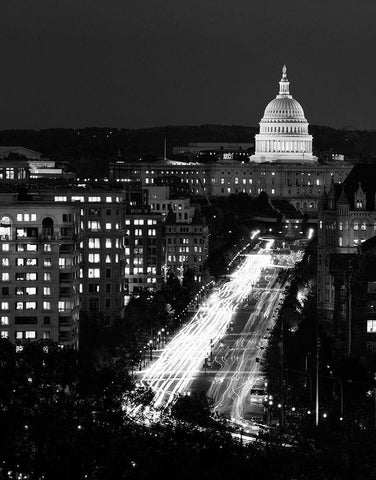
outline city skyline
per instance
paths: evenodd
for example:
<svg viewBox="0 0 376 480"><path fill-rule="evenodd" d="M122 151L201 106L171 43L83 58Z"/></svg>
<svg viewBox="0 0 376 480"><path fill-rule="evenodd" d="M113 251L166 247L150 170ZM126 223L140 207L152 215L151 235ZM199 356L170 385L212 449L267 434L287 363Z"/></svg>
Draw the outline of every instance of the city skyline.
<svg viewBox="0 0 376 480"><path fill-rule="evenodd" d="M115 1L105 7L95 0L86 5L68 0L63 3L53 2L54 8L47 10L41 1L16 6L9 4L5 7L0 21L3 35L0 48L7 63L0 80L2 92L2 115L0 129L102 126L134 128L168 125L181 125L213 123L257 126L262 116L265 104L273 98L282 65L287 63L293 95L303 104L311 124L374 130L373 112L376 102L371 93L376 76L376 66L367 60L369 48L374 42L372 19L376 9L373 1L362 1L362 9L351 2L334 0L329 4L320 1L313 4L288 0L281 6L273 1L259 3L218 1L182 2L148 2Z"/></svg>

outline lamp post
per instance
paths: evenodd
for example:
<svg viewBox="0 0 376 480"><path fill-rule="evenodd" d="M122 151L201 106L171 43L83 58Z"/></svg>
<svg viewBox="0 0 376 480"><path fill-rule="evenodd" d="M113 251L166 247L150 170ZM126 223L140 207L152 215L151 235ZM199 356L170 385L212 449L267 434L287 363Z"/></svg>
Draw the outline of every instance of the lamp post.
<svg viewBox="0 0 376 480"><path fill-rule="evenodd" d="M328 376L321 376L321 378L331 379L332 380L336 382L340 385L340 417L343 418L343 385L342 381L338 377Z"/></svg>
<svg viewBox="0 0 376 480"><path fill-rule="evenodd" d="M150 356L150 360L151 362L153 358L152 356L153 344L153 340L149 340L149 344Z"/></svg>

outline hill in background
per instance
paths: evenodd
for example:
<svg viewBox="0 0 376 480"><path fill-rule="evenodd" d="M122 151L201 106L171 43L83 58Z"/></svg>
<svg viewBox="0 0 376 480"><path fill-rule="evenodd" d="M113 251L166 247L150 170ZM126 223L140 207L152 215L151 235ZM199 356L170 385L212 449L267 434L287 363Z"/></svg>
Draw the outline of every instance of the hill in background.
<svg viewBox="0 0 376 480"><path fill-rule="evenodd" d="M103 176L107 175L108 162L117 157L120 151L121 157L129 161L147 157L151 159L162 156L163 150L164 138L167 138L167 155L171 156L173 147L177 146L186 145L190 142L251 142L258 131L257 127L214 125L209 124L197 126L171 126L140 129L124 129L91 127L80 129L9 130L0 131L0 145L20 145L41 152L44 157L49 157L59 161L69 161L80 176L91 175ZM376 155L376 131L364 131L341 129L319 126L311 126L310 131L314 139L314 151L332 151L336 153L342 153L351 158L368 159Z"/></svg>

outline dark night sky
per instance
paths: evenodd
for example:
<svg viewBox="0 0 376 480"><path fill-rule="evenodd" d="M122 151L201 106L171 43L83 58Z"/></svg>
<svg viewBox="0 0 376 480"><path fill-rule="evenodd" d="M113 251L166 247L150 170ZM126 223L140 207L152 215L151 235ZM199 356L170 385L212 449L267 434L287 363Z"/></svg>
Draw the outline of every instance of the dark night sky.
<svg viewBox="0 0 376 480"><path fill-rule="evenodd" d="M376 44L376 0L195 0L2 0L0 20L2 69L1 76L0 129L101 126L132 128L167 125L192 125L206 123L257 125L267 103L276 95L283 63L287 63L292 95L302 104L310 124L376 129L376 62L374 56Z"/></svg>

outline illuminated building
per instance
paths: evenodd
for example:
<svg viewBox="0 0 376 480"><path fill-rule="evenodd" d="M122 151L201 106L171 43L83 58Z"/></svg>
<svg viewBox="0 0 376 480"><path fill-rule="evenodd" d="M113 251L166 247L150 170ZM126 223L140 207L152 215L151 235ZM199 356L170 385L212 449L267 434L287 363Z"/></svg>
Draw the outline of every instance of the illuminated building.
<svg viewBox="0 0 376 480"><path fill-rule="evenodd" d="M230 160L238 158L238 159L243 160L248 158L254 146L254 143L242 143L208 142L190 142L187 146L177 147L173 147L173 154L191 154L201 156L212 156L214 161L215 158L225 160Z"/></svg>
<svg viewBox="0 0 376 480"><path fill-rule="evenodd" d="M317 279L318 291L318 316L325 329L335 338L337 349L347 349L349 353L365 355L367 351L376 351L376 334L371 321L376 320L376 302L371 298L376 293L375 284L376 278L370 267L374 248L376 229L375 187L374 180L376 173L375 165L355 165L343 186L332 182L328 192L324 192L320 201L318 220L318 275ZM370 253L368 264L363 261Z"/></svg>
<svg viewBox="0 0 376 480"><path fill-rule="evenodd" d="M195 162L184 162L166 159L154 162L130 162L119 160L110 163L109 181L120 184L136 180L141 181L144 186L169 185L168 179L187 185L192 195L226 196L231 194L244 193L256 197L263 191L267 193L271 199L285 199L290 201L298 210L311 216L317 216L318 201L326 185L328 189L333 176L335 182L343 182L353 166L336 156L336 160L321 162L312 154L312 137L308 132L308 124L302 107L290 94L286 72L284 69L280 85L280 93L267 106L260 124L260 131L255 138L256 148L255 155L249 157L249 161L235 161L230 158L223 158L215 162L200 163L199 159Z"/></svg>
<svg viewBox="0 0 376 480"><path fill-rule="evenodd" d="M150 187L146 187L148 194L148 204L152 213L160 214L164 217L166 217L170 208L176 215L176 223L191 223L193 217L195 212L195 207L191 205L190 198L170 198L170 188L167 186L152 186Z"/></svg>
<svg viewBox="0 0 376 480"><path fill-rule="evenodd" d="M162 216L160 215L133 213L135 214L127 214L124 219L124 225L121 232L123 249L122 252L122 290L124 294L126 303L128 297L134 293L138 293L146 288L156 290L160 288L162 283L161 262L163 245L162 240Z"/></svg>
<svg viewBox="0 0 376 480"><path fill-rule="evenodd" d="M308 132L308 123L305 117L303 109L299 102L294 99L290 93L286 66L284 66L281 79L279 93L265 108L264 115L260 122L260 132L255 137L255 155L251 156L251 161L256 162L275 162L307 164L308 163L317 163L317 158L312 153L312 137Z"/></svg>
<svg viewBox="0 0 376 480"><path fill-rule="evenodd" d="M203 221L200 214L196 211L191 221L183 223L177 220L177 212L170 208L169 212L166 219L165 232L165 249L164 264L165 274L171 273L182 281L185 272L189 269L193 272L195 281L202 284L204 272L204 264L208 256L209 234L209 230L207 225Z"/></svg>
<svg viewBox="0 0 376 480"><path fill-rule="evenodd" d="M21 344L27 340L50 339L64 346L78 347L78 324L80 307L80 271L82 260L79 244L81 238L80 217L79 208L71 204L64 205L41 201L18 201L16 194L2 184L0 195L1 208L0 221L0 254L1 270L0 287L1 291L0 310L0 336Z"/></svg>
<svg viewBox="0 0 376 480"><path fill-rule="evenodd" d="M77 176L72 172L65 171L65 169L57 166L55 161L41 157L41 153L19 146L0 146L0 180L5 182L14 183L25 182L31 179L53 178L58 179L73 179Z"/></svg>

